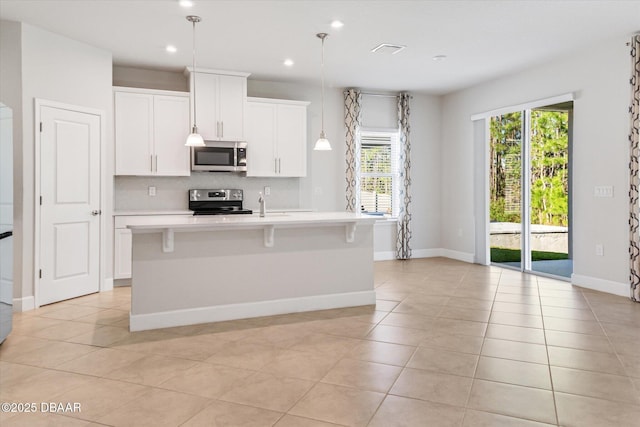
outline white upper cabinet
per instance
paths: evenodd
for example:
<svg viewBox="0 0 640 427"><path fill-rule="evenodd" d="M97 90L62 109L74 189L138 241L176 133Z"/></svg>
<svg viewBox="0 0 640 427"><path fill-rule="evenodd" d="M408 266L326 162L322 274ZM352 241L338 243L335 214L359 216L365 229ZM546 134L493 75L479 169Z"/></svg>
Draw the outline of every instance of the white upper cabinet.
<svg viewBox="0 0 640 427"><path fill-rule="evenodd" d="M246 126L247 148L247 176L255 176L264 177L277 175L276 134L276 105L271 103L253 102L247 102Z"/></svg>
<svg viewBox="0 0 640 427"><path fill-rule="evenodd" d="M244 122L246 102L247 81L248 73L229 72L201 69L197 68L196 81L196 122L199 132L205 140L216 141L245 141ZM191 94L193 95L194 78L192 69L188 67ZM192 97L191 113L193 116L193 96Z"/></svg>
<svg viewBox="0 0 640 427"><path fill-rule="evenodd" d="M189 133L189 93L123 88L114 88L115 150L115 175L162 176L190 176L189 149L183 145Z"/></svg>
<svg viewBox="0 0 640 427"><path fill-rule="evenodd" d="M247 143L247 176L266 177L306 177L307 115L307 102L260 98L248 98L245 130Z"/></svg>

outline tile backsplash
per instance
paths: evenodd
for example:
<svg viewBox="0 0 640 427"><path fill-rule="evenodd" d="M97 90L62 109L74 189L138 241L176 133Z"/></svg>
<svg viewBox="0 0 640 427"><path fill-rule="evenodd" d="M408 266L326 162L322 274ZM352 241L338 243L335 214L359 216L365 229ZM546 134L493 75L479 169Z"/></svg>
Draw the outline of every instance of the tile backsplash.
<svg viewBox="0 0 640 427"><path fill-rule="evenodd" d="M271 187L271 195L266 198L267 209L288 209L311 208L300 201L306 199L301 196L301 183L299 178L255 178L233 173L194 173L189 177L157 177L115 176L114 211L143 210L188 210L188 190L199 188L238 188L244 190L244 207L250 209L258 209L258 192L263 190L265 185ZM149 186L156 187L156 196L148 196Z"/></svg>

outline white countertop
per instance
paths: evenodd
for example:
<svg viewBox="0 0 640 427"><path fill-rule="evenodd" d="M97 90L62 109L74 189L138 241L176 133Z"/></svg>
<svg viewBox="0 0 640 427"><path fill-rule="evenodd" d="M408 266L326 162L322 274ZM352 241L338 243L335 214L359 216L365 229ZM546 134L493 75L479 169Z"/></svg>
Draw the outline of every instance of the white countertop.
<svg viewBox="0 0 640 427"><path fill-rule="evenodd" d="M192 215L194 211L188 210L160 210L162 211L154 210L156 211L148 210L132 210L128 211L115 211L112 216L141 216L164 215Z"/></svg>
<svg viewBox="0 0 640 427"><path fill-rule="evenodd" d="M134 231L144 231L170 229L177 231L183 231L213 228L220 228L276 226L288 226L344 224L353 223L366 224L374 224L378 218L372 216L346 212L290 212L286 213L268 212L265 217L261 217L256 213L249 215L225 215L203 216L165 216L159 215L146 217L127 225Z"/></svg>
<svg viewBox="0 0 640 427"><path fill-rule="evenodd" d="M119 216L142 216L165 215L193 215L193 210L126 210L124 211L115 211L113 214L114 217ZM284 213L293 212L315 212L311 209L301 208L271 208L267 210L270 212L279 213L286 212Z"/></svg>

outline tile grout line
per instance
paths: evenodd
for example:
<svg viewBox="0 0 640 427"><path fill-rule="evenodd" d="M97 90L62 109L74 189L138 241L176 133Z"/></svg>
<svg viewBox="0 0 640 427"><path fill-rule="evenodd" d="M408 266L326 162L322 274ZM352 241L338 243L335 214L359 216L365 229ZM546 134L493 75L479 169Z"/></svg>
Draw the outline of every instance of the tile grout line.
<svg viewBox="0 0 640 427"><path fill-rule="evenodd" d="M557 403L556 398L556 394L554 386L554 382L551 367L551 362L549 352L549 346L547 340L547 333L545 325L545 318L544 313L542 309L542 300L540 294L540 290L539 283L536 277L536 288L538 292L538 298L540 306L540 310L542 323L542 327L545 343L545 352L547 356L547 364L549 375L550 382L553 401L554 405L554 409L556 421L556 425L559 426L560 425L559 420Z"/></svg>
<svg viewBox="0 0 640 427"><path fill-rule="evenodd" d="M402 367L402 369L394 381L389 388L385 393L383 398L377 406L373 412L366 425L369 426L373 419L374 419L383 403L385 402L389 395L389 393L400 377L405 370L407 365L415 354L417 352L418 346L416 346L412 353L406 361ZM393 311L389 311L375 326L376 327ZM406 295L396 306L400 305L407 297Z"/></svg>
<svg viewBox="0 0 640 427"><path fill-rule="evenodd" d="M487 325L483 335L483 339L481 347L479 351L478 357L472 378L471 385L468 392L467 397L464 408L464 413L462 421L462 426L467 416L467 411L473 408L469 408L469 404L473 388L476 381L476 377L478 368L484 347L487 338L486 336L490 323L493 312L493 308L496 301L495 300L498 292L499 286L500 281L502 277L502 271L500 271L500 275L498 279L498 284L494 293L492 301L488 320L487 321Z"/></svg>

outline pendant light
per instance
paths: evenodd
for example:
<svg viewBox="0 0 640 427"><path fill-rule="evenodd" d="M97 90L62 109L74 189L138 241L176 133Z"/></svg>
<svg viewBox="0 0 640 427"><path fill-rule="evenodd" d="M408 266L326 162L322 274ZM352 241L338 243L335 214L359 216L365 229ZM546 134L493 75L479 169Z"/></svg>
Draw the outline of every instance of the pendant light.
<svg viewBox="0 0 640 427"><path fill-rule="evenodd" d="M202 137L198 132L196 121L196 108L197 104L196 99L196 59L195 61L196 53L196 39L195 35L196 33L195 26L196 28L196 23L201 21L201 17L191 15L186 17L187 20L193 24L193 52L192 56L193 62L193 69L192 73L193 81L193 124L191 133L188 137L186 141L185 146L206 146Z"/></svg>
<svg viewBox="0 0 640 427"><path fill-rule="evenodd" d="M328 34L326 33L318 33L316 36L321 39L322 43L322 51L321 74L321 79L322 95L321 100L322 116L322 125L320 134L319 139L315 142L314 150L321 151L327 151L332 150L330 143L326 137L324 129L324 42Z"/></svg>

